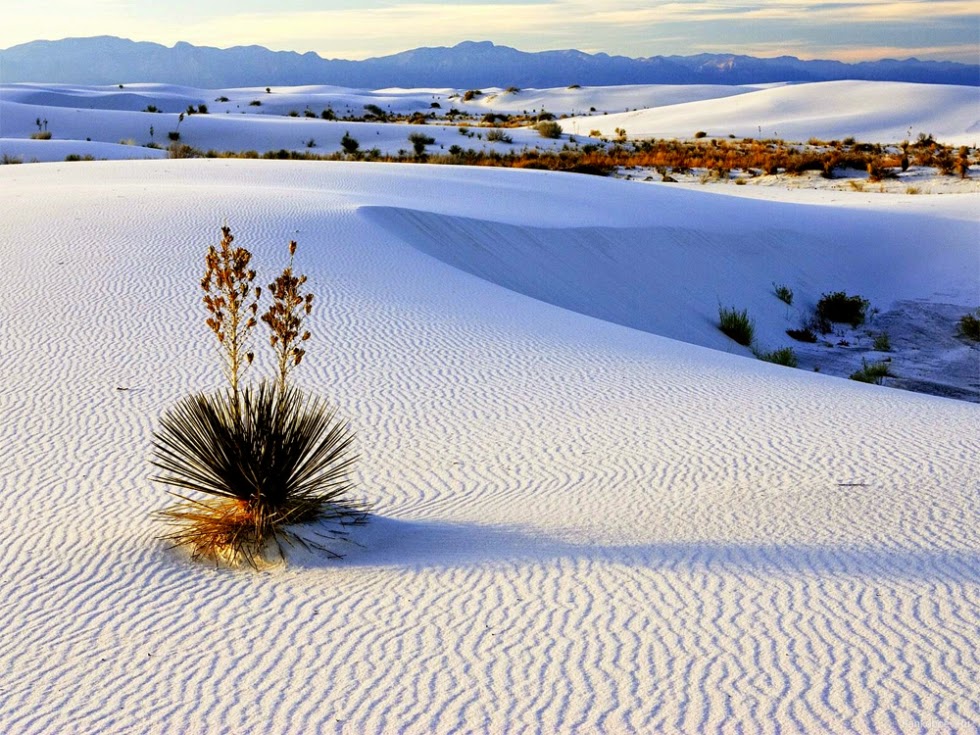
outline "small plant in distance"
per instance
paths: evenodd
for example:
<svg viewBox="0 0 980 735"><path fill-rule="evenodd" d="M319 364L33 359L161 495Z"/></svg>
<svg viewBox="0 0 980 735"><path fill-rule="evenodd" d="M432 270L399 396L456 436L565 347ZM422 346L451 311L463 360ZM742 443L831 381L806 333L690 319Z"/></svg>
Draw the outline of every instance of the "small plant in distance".
<svg viewBox="0 0 980 735"><path fill-rule="evenodd" d="M722 332L738 343L745 346L751 345L754 335L754 322L748 317L747 310L739 311L733 308L719 307L719 327Z"/></svg>
<svg viewBox="0 0 980 735"><path fill-rule="evenodd" d="M822 324L835 323L846 323L856 328L865 322L867 308L871 302L857 295L849 295L842 291L830 293L825 293L817 303L816 312L817 317Z"/></svg>
<svg viewBox="0 0 980 735"><path fill-rule="evenodd" d="M873 336L873 350L881 352L890 352L892 348L889 334L886 332L881 332Z"/></svg>
<svg viewBox="0 0 980 735"><path fill-rule="evenodd" d="M769 352L765 352L755 353L760 360L794 368L798 366L798 360L794 350L790 347L785 347Z"/></svg>
<svg viewBox="0 0 980 735"><path fill-rule="evenodd" d="M345 538L347 525L365 522L367 506L347 497L352 486L349 474L356 457L352 450L353 434L323 399L311 397L290 383L291 370L300 364L305 353L301 345L311 338L302 321L312 308L313 295L301 292L307 277L292 273L296 242L290 242L290 261L282 273L270 286L274 302L260 319L271 329L270 341L278 360L276 379L243 386L240 376L254 358L248 348L250 332L256 325L261 289L253 287L255 272L250 269L251 253L234 245L229 228L223 227L221 244L208 250L202 282L208 326L217 338L230 385L225 391L190 394L165 414L154 437L152 463L161 473L153 479L170 486L180 502L159 514L174 529L163 537L175 546L188 546L193 557L259 567L270 555L285 559L285 546L313 547L340 556L296 527L300 524L329 521L335 525L309 532L322 540Z"/></svg>
<svg viewBox="0 0 980 735"><path fill-rule="evenodd" d="M878 385L882 385L885 377L893 376L892 375L888 361L882 361L869 363L862 358L862 366L860 370L856 371L850 375L850 379L861 382L870 383Z"/></svg>
<svg viewBox="0 0 980 735"><path fill-rule="evenodd" d="M349 155L354 155L358 152L359 146L359 142L350 135L349 131L345 133L340 142L345 153Z"/></svg>
<svg viewBox="0 0 980 735"><path fill-rule="evenodd" d="M794 295L792 289L785 285L773 283L774 294L782 301L788 305L792 305Z"/></svg>
<svg viewBox="0 0 980 735"><path fill-rule="evenodd" d="M540 136L544 138L555 139L560 138L562 131L561 125L556 122L550 121L544 121L537 124L536 129Z"/></svg>
<svg viewBox="0 0 980 735"><path fill-rule="evenodd" d="M980 309L977 309L975 313L971 314L969 313L960 318L958 325L958 331L959 335L975 342L980 342Z"/></svg>
<svg viewBox="0 0 980 735"><path fill-rule="evenodd" d="M808 343L814 343L817 341L817 337L813 329L808 326L804 326L798 329L790 329L786 330L787 335L798 341Z"/></svg>

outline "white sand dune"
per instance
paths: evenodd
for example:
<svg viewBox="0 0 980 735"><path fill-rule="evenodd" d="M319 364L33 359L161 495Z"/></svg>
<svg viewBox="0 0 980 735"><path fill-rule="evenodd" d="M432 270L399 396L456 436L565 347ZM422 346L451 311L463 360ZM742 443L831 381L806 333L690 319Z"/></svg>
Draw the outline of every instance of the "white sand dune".
<svg viewBox="0 0 980 735"><path fill-rule="evenodd" d="M593 128L612 136L616 128L624 128L631 137L692 138L698 130L715 137L781 138L790 141L805 141L812 137L825 140L840 140L849 136L865 142L894 143L926 133L947 144L975 146L980 138L980 87L889 82L841 81L778 86L724 98L690 102L666 107L570 120L568 124L584 131Z"/></svg>
<svg viewBox="0 0 980 735"><path fill-rule="evenodd" d="M341 139L348 131L365 149L393 155L413 149L407 136L420 132L436 140L428 150L445 152L452 146L505 153L526 148L558 150L573 138L584 144L593 130L612 137L618 127L634 138L692 137L700 129L714 136L782 137L791 140L856 138L869 142L895 143L923 132L932 133L941 143L975 145L980 134L980 88L879 82L834 82L792 85L730 86L712 85L675 86L657 85L517 90L488 89L465 103L456 89L363 90L326 86L213 90L158 84L126 84L123 88L41 84L0 84L0 154L29 161L55 162L71 154L101 158L159 158L162 153L142 147L150 143L167 147L170 132L180 132L180 141L201 150L266 152L280 149L329 153L341 150ZM557 115L579 115L560 121L566 136L557 140L542 139L533 128L507 129L513 143L489 142L478 129L472 137L461 136L457 127L445 124L412 125L331 121L318 118L328 108L340 117L363 116L367 104L392 113L446 113L454 107L479 117L488 112L511 114L550 112ZM45 147L28 142L39 119L56 144ZM177 118L189 106L207 105L210 114ZM92 146L94 142L117 146L122 142L132 143L125 149ZM151 105L162 112L144 112Z"/></svg>
<svg viewBox="0 0 980 735"><path fill-rule="evenodd" d="M2 733L186 732L955 733L976 731L980 603L979 408L975 405L791 370L650 333L682 322L706 344L716 338L709 323L718 298L754 303L783 262L800 293L856 284L878 299L968 300L977 280L976 207L970 197L832 201L825 192L814 205L758 201L610 180L526 171L237 160L196 160L0 166L0 568ZM361 459L355 479L377 514L337 561L297 552L287 568L257 573L194 565L153 538L162 531L146 515L169 502L146 461L161 412L186 393L222 383L197 290L204 252L226 220L270 280L292 238L319 302L311 317L314 339L297 381L335 400L357 431ZM625 265L635 255L639 274L617 290Z"/></svg>

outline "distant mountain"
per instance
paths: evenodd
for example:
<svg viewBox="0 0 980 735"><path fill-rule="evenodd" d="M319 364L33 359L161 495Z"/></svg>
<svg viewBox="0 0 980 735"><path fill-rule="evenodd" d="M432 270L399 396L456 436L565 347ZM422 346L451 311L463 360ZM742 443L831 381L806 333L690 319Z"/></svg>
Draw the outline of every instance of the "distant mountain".
<svg viewBox="0 0 980 735"><path fill-rule="evenodd" d="M633 58L569 50L529 53L487 42L464 42L452 47L420 48L388 56L358 61L325 59L314 53L275 52L260 46L228 48L197 47L180 41L172 49L159 44L102 36L26 43L0 51L0 81L105 84L129 82L160 82L207 88L247 86L326 84L365 88L402 87L474 87L493 86L550 87L576 84L598 86L628 84L742 84L795 81L825 81L846 79L921 82L980 86L980 65L907 59L848 64L836 61L804 61L791 56L766 59L730 54Z"/></svg>

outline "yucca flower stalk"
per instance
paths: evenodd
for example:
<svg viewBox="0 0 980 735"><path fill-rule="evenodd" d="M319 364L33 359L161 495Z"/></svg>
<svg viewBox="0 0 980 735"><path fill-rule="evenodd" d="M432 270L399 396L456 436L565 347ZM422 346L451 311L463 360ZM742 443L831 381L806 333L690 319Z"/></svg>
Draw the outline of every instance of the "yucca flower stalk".
<svg viewBox="0 0 980 735"><path fill-rule="evenodd" d="M233 395L238 396L241 375L254 359L254 353L248 350L251 330L255 326L261 287L251 288L257 273L249 268L251 253L243 247L233 247L234 238L228 226L222 226L222 238L218 247L210 246L205 258L206 268L201 284L204 294L203 301L209 314L206 324L217 337L224 358L226 375Z"/></svg>
<svg viewBox="0 0 980 735"><path fill-rule="evenodd" d="M271 329L270 342L276 354L278 371L277 384L280 390L285 390L290 371L301 362L305 354L302 343L310 339L311 333L303 328L303 318L310 313L314 296L310 293L302 293L301 288L307 281L307 275L293 275L293 265L297 244L294 240L289 245L290 260L287 266L280 275L269 287L273 297L273 303L261 318Z"/></svg>

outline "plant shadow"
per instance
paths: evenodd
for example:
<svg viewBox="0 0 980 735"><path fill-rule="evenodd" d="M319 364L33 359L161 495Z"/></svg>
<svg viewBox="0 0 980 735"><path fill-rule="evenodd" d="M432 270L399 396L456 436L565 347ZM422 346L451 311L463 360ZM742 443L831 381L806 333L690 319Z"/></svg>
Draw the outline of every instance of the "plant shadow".
<svg viewBox="0 0 980 735"><path fill-rule="evenodd" d="M291 568L334 568L447 569L481 565L544 563L560 560L632 565L677 572L707 572L764 575L812 575L980 582L980 550L936 550L891 548L876 546L813 546L802 544L758 544L735 542L672 542L625 544L591 543L562 538L528 527L490 525L432 520L412 520L372 515L364 526L350 527L348 538L330 541L330 549L343 557L338 559L315 549L292 548L288 553Z"/></svg>

